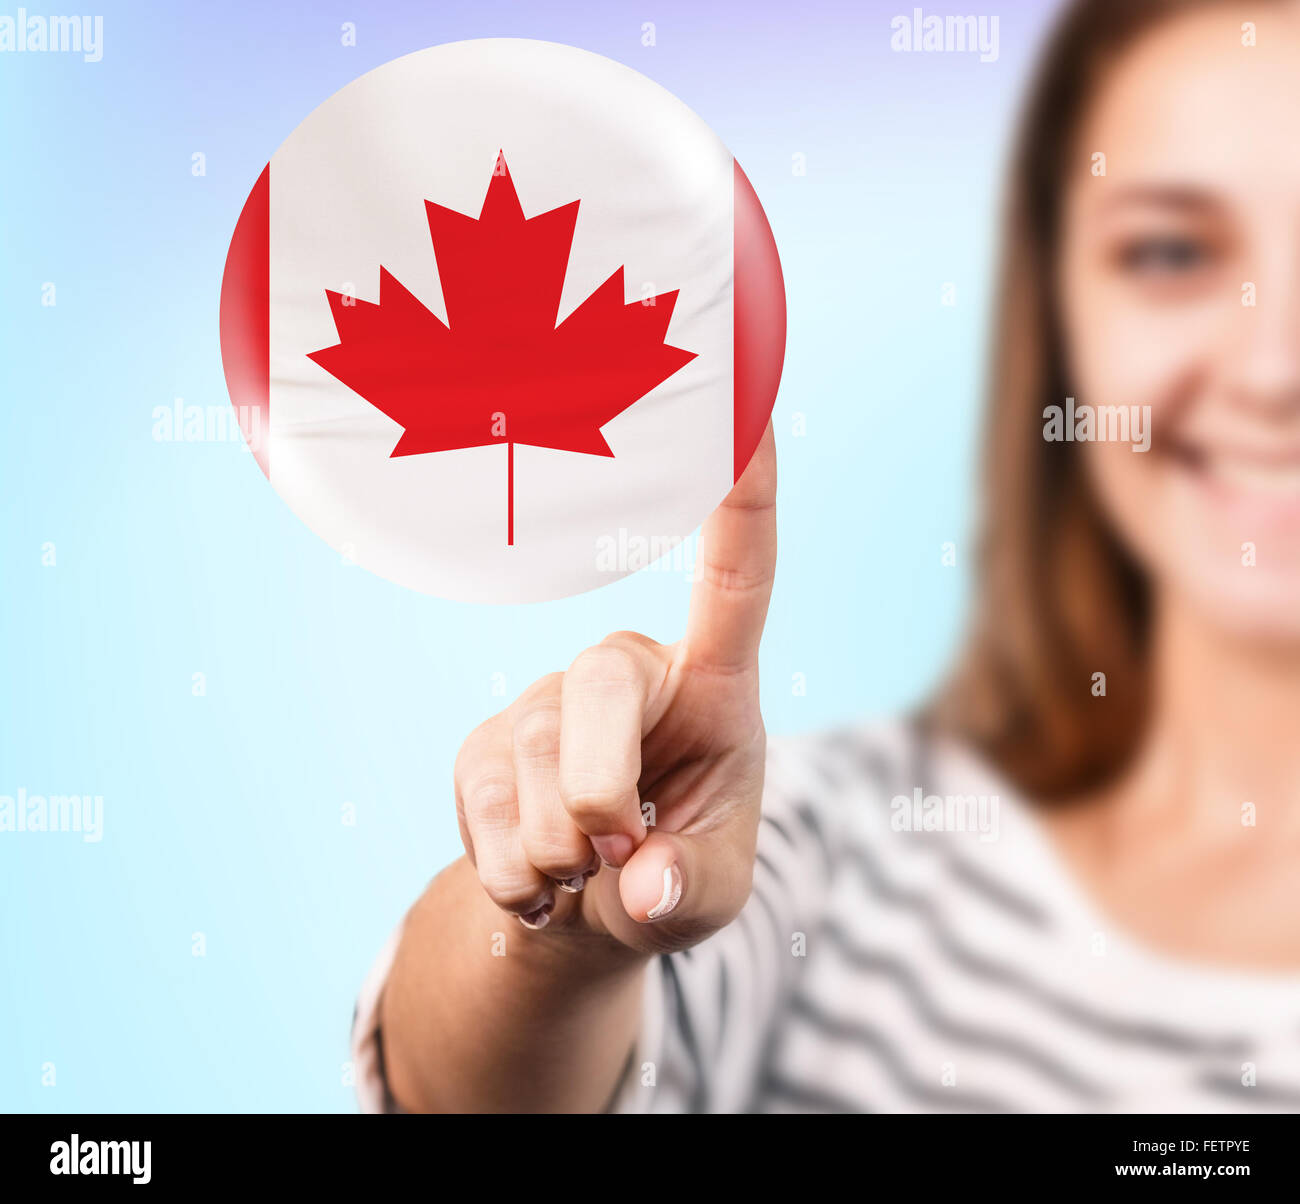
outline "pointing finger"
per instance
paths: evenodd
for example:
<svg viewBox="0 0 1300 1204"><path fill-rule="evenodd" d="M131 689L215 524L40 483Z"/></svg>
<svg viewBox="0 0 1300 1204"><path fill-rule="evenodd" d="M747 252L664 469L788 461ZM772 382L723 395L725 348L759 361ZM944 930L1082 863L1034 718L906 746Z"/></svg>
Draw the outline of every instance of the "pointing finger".
<svg viewBox="0 0 1300 1204"><path fill-rule="evenodd" d="M755 664L774 577L776 558L776 459L773 429L770 423L740 480L703 526L698 557L699 574L692 592L685 645L687 662L732 672Z"/></svg>

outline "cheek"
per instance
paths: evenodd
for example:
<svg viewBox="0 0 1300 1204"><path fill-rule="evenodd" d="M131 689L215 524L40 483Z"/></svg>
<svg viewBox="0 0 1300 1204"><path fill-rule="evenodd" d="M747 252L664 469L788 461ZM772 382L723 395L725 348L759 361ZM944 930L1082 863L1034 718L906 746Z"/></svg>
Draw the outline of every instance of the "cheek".
<svg viewBox="0 0 1300 1204"><path fill-rule="evenodd" d="M1204 617L1211 626L1251 638L1300 642L1300 557L1242 539L1242 530L1206 504L1200 487L1174 462L1156 452L1136 453L1121 445L1093 443L1080 448L1089 485L1105 518L1144 573L1163 594Z"/></svg>
<svg viewBox="0 0 1300 1204"><path fill-rule="evenodd" d="M1176 536L1176 521L1166 501L1167 481L1158 458L1149 453L1135 453L1129 446L1116 443L1090 443L1079 448L1089 485L1103 515L1144 568L1156 575L1161 571L1162 550L1171 546Z"/></svg>
<svg viewBox="0 0 1300 1204"><path fill-rule="evenodd" d="M1244 633L1300 639L1300 549L1278 550L1254 563L1239 523L1220 512L1182 465L1162 449L1161 441L1202 406L1213 405L1220 370L1231 351L1232 320L1238 315L1237 298L1220 296L1178 305L1143 302L1121 287L1083 272L1068 276L1062 307L1067 350L1066 385L1080 404L1149 407L1153 443L1150 452L1136 453L1126 444L1096 442L1075 446L1100 509L1144 571L1164 590L1187 601L1217 625Z"/></svg>
<svg viewBox="0 0 1300 1204"><path fill-rule="evenodd" d="M1065 271L1062 310L1066 349L1066 386L1080 405L1138 407L1150 415L1147 424L1157 441L1163 424L1171 422L1192 391L1204 351L1204 329L1210 324L1204 317L1190 329L1186 320L1176 321L1167 313L1139 304L1100 272L1074 267ZM1095 442L1075 446L1101 511L1142 565L1154 574L1160 571L1161 552L1175 541L1174 519L1162 496L1168 485L1157 450L1136 454L1128 444Z"/></svg>
<svg viewBox="0 0 1300 1204"><path fill-rule="evenodd" d="M1079 401L1096 405L1149 406L1158 431L1160 420L1175 407L1192 402L1196 388L1209 375L1216 347L1221 345L1232 314L1220 296L1188 304L1161 304L1140 298L1129 284L1111 279L1098 270L1075 270L1067 275L1063 303L1068 382Z"/></svg>

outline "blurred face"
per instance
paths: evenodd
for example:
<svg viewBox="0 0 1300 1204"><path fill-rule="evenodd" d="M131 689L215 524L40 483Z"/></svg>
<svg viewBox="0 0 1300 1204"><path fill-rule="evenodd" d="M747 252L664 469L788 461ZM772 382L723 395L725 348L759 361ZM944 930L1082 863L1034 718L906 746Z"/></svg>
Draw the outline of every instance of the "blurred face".
<svg viewBox="0 0 1300 1204"><path fill-rule="evenodd" d="M1120 407L1131 426L1125 441L1118 410L1101 416L1079 450L1103 509L1165 599L1191 606L1212 623L1240 635L1300 644L1300 4L1214 5L1161 24L1125 50L1105 74L1083 119L1066 193L1059 279L1069 375L1077 407ZM1135 452L1133 434L1149 415L1150 450ZM1258 45L1242 46L1242 22L1258 23Z"/></svg>

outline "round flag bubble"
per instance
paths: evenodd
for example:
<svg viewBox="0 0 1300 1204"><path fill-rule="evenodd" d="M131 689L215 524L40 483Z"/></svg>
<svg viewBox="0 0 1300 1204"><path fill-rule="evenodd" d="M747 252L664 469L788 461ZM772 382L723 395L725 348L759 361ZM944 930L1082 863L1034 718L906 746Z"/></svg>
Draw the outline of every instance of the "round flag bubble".
<svg viewBox="0 0 1300 1204"><path fill-rule="evenodd" d="M675 549L724 497L758 445L775 399L785 347L785 299L778 254L762 208L741 167L702 120L663 88L621 64L570 46L495 38L434 47L394 60L357 79L321 105L288 137L259 177L238 220L225 267L219 314L226 381L244 433L267 480L310 528L350 560L399 584L451 599L505 603L561 598L606 584Z"/></svg>

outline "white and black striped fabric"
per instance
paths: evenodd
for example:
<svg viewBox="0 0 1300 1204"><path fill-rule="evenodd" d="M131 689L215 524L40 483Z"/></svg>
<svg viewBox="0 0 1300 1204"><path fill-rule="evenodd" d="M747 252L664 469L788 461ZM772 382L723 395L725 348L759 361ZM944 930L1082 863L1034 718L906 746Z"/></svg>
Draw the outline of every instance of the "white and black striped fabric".
<svg viewBox="0 0 1300 1204"><path fill-rule="evenodd" d="M1300 976L1203 967L1142 948L1096 912L1059 861L1031 807L964 751L918 737L910 725L898 724L773 742L753 894L736 922L692 950L655 959L648 973L642 1033L612 1107L620 1112L1223 1112L1300 1109ZM374 1015L390 952L372 973L354 1031L363 1107L386 1107ZM919 796L959 800L973 821L975 801L985 802L983 832L951 819L940 831L907 830Z"/></svg>

